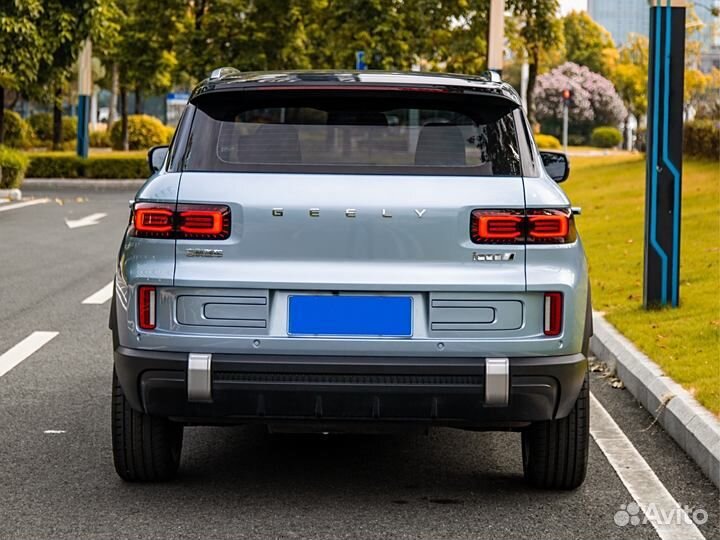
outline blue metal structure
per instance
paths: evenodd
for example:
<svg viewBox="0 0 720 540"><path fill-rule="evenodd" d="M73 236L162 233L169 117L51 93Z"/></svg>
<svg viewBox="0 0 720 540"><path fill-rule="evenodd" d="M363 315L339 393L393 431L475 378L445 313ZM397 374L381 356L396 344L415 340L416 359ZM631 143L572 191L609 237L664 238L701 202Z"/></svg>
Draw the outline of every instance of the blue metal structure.
<svg viewBox="0 0 720 540"><path fill-rule="evenodd" d="M650 10L650 49L647 165L646 182L646 208L643 300L645 307L670 305L676 308L679 304L679 270L682 168L683 88L684 68L685 4L676 0L654 0Z"/></svg>

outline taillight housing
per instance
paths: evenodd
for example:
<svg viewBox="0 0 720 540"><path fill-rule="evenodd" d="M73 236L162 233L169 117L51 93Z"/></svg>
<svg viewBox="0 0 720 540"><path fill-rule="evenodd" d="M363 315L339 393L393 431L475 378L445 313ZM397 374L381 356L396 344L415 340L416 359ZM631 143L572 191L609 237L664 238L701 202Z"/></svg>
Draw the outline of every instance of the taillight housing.
<svg viewBox="0 0 720 540"><path fill-rule="evenodd" d="M470 230L470 236L472 241L477 244L513 244L536 243L569 243L575 241L577 237L571 210L567 209L530 209L526 211L513 209L504 210L490 209L476 209L471 213Z"/></svg>
<svg viewBox="0 0 720 540"><path fill-rule="evenodd" d="M207 240L223 240L229 238L231 230L231 216L229 207L224 205L190 204L147 203L143 202L134 204L131 221L130 235L138 237Z"/></svg>
<svg viewBox="0 0 720 540"><path fill-rule="evenodd" d="M132 217L133 235L137 236L157 238L172 238L174 229L174 213L175 205L165 204L143 203L135 203L133 210Z"/></svg>
<svg viewBox="0 0 720 540"><path fill-rule="evenodd" d="M138 302L138 326L144 330L153 330L156 326L156 288L153 286L144 286L138 286L137 304Z"/></svg>
<svg viewBox="0 0 720 540"><path fill-rule="evenodd" d="M546 336L556 336L560 335L562 331L563 313L563 294L560 292L546 292L544 296L544 325L543 329Z"/></svg>
<svg viewBox="0 0 720 540"><path fill-rule="evenodd" d="M471 228L470 232L472 241L476 243L511 243L522 242L524 239L524 212L517 210L473 210L471 220Z"/></svg>

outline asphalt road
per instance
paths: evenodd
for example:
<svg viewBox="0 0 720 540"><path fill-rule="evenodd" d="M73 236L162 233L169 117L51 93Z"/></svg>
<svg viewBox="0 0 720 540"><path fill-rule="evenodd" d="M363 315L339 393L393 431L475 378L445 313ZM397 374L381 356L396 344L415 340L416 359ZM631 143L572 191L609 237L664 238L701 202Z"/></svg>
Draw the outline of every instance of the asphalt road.
<svg viewBox="0 0 720 540"><path fill-rule="evenodd" d="M426 435L361 436L269 436L257 428L187 428L180 477L173 483L154 485L125 484L115 475L111 458L110 431L111 335L107 329L108 303L87 306L80 302L111 282L117 250L128 218L128 203L133 191L74 188L25 192L26 196L50 198L47 203L0 212L0 356L35 331L58 331L57 336L0 377L0 538L424 538L658 538L652 524L617 526L613 516L634 499L595 441L591 442L588 480L575 492L545 492L527 488L523 482L519 434L508 433L475 433L441 429ZM600 373L593 373L592 391L678 503L708 512L708 522L698 528L706 538L720 538L718 491L625 390L612 388ZM95 225L70 229L64 221L101 213L108 214Z"/></svg>

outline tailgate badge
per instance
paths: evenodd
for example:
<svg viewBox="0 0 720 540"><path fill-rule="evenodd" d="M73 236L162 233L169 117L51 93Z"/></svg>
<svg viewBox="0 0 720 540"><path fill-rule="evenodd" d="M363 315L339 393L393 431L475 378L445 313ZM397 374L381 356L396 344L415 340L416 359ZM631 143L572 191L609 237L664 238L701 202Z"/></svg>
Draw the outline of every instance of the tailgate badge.
<svg viewBox="0 0 720 540"><path fill-rule="evenodd" d="M190 248L186 250L186 257L223 257L223 250L219 249L204 249Z"/></svg>
<svg viewBox="0 0 720 540"><path fill-rule="evenodd" d="M501 262L510 261L514 259L514 253L481 253L473 252L473 261L478 262Z"/></svg>

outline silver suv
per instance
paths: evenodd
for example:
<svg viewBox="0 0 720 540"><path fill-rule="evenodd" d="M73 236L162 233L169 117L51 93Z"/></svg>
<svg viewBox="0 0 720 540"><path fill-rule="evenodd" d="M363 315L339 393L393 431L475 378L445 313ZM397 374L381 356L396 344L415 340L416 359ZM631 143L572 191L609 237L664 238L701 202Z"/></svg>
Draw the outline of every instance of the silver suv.
<svg viewBox="0 0 720 540"><path fill-rule="evenodd" d="M177 474L185 425L261 423L273 431L347 432L446 426L474 430L521 431L525 478L533 485L554 489L573 489L583 482L587 465L589 400L586 355L592 326L586 261L568 199L557 184L567 178L569 164L563 154L538 152L515 90L497 78L423 73L323 72L244 73L222 67L194 89L170 147L156 147L148 154L153 175L137 193L119 256L110 324L114 343L112 433L115 468L128 481L166 480Z"/></svg>

